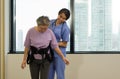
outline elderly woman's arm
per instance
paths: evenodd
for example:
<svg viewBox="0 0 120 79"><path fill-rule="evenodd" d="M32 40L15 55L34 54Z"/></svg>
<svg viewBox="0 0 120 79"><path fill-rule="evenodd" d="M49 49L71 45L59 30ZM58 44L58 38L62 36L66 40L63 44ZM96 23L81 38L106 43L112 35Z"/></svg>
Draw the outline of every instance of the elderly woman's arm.
<svg viewBox="0 0 120 79"><path fill-rule="evenodd" d="M26 66L27 61L28 51L29 49L25 47L24 52L23 60L21 66L21 67L23 70Z"/></svg>
<svg viewBox="0 0 120 79"><path fill-rule="evenodd" d="M54 48L54 49L63 60L65 63L66 64L68 65L70 62L69 61L63 54L59 48L60 47L58 47Z"/></svg>

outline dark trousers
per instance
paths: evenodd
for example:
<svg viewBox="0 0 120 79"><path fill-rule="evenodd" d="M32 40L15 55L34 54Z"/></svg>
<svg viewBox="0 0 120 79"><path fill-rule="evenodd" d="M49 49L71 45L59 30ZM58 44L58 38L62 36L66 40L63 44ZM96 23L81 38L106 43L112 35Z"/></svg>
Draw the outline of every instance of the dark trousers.
<svg viewBox="0 0 120 79"><path fill-rule="evenodd" d="M38 78L43 79L48 79L48 75L50 63L48 60L41 61L39 60L32 60L34 61L29 64L29 65L31 77L31 79L40 79Z"/></svg>

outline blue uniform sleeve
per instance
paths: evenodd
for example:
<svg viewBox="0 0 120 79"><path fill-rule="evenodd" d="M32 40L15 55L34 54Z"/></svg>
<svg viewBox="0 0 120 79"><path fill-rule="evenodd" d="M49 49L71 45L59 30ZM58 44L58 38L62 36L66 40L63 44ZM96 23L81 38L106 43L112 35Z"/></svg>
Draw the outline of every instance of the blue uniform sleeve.
<svg viewBox="0 0 120 79"><path fill-rule="evenodd" d="M69 41L70 31L70 30L67 24L65 23L64 22L62 29L62 41L67 41L68 42Z"/></svg>
<svg viewBox="0 0 120 79"><path fill-rule="evenodd" d="M54 34L52 31L53 30L50 30L51 36L52 37L51 42L51 46L53 49L58 47L58 44Z"/></svg>

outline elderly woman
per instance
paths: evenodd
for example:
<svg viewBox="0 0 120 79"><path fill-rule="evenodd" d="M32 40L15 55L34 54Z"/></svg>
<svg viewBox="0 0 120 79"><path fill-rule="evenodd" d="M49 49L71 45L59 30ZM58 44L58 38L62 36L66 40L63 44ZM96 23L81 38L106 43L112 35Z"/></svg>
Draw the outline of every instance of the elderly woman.
<svg viewBox="0 0 120 79"><path fill-rule="evenodd" d="M37 26L35 26L31 28L28 30L24 44L25 47L24 52L23 60L22 62L21 67L23 70L26 66L28 54L28 52L31 53L31 55L32 55L30 60L32 61L30 63L29 61L29 66L31 75L31 79L48 79L48 75L49 69L50 64L48 56L50 54L50 50L46 48L52 47L51 48L55 50L56 52L66 64L69 64L69 62L65 56L63 54L59 48L58 44L54 35L54 34L48 27L50 23L50 21L48 17L46 16L41 16L36 20L37 22ZM40 73L40 78L39 76ZM30 52L29 51L30 49Z"/></svg>

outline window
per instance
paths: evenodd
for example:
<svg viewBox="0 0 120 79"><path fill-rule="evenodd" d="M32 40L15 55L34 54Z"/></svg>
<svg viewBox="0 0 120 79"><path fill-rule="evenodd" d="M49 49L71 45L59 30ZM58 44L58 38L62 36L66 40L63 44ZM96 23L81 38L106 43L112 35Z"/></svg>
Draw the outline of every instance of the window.
<svg viewBox="0 0 120 79"><path fill-rule="evenodd" d="M56 19L58 15L58 11L62 8L67 8L69 9L70 4L68 0L13 0L12 4L13 3L14 10L13 8L13 16L15 20L13 23L15 23L12 25L14 25L16 29L14 30L16 31L14 31L16 35L14 35L16 36L12 38L14 39L15 37L15 44L12 45L15 45L14 49L15 47L14 51L23 51L24 49L24 42L26 34L28 30L29 29L34 26L36 25L36 19L40 16L44 15L49 17L51 19ZM70 46L69 44L67 50L69 50L69 46ZM69 25L69 20L67 21L68 23Z"/></svg>
<svg viewBox="0 0 120 79"><path fill-rule="evenodd" d="M75 51L120 51L120 21L119 16L120 10L116 9L119 7L119 1L117 0L75 0L74 4L75 18L74 24L75 28Z"/></svg>
<svg viewBox="0 0 120 79"><path fill-rule="evenodd" d="M67 51L69 51L72 53L90 53L95 52L95 53L99 52L100 53L111 52L115 53L115 52L119 53L120 49L120 18L119 20L120 14L120 10L118 9L119 5L119 0L11 0L11 49L10 47L11 52L18 51L23 51L24 48L23 45L25 38L27 30L35 25L36 25L36 18L40 16L41 15L45 15L49 16L50 19L56 18L59 10L64 7L69 8L71 11L71 18L67 21L70 27L71 31L70 37L70 41L67 48Z"/></svg>

